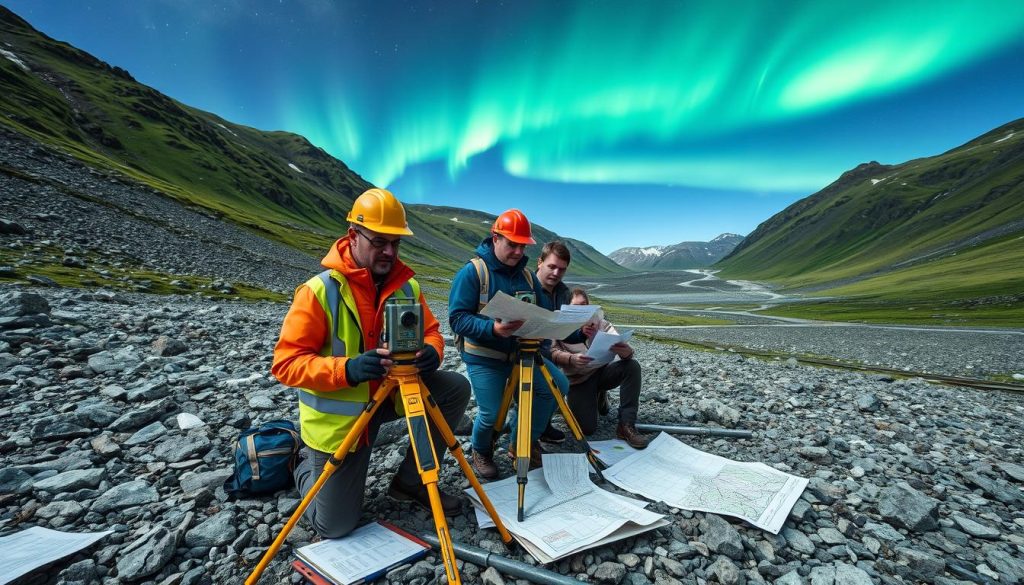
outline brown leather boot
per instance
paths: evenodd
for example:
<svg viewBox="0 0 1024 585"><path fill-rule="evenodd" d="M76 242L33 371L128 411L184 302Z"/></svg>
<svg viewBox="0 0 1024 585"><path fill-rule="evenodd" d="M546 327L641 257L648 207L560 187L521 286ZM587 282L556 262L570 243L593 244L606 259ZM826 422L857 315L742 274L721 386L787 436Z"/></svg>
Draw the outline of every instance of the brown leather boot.
<svg viewBox="0 0 1024 585"><path fill-rule="evenodd" d="M642 434L638 431L633 423L622 423L620 422L616 429L616 437L625 441L630 446L638 450L646 448L650 442L650 438Z"/></svg>
<svg viewBox="0 0 1024 585"><path fill-rule="evenodd" d="M534 441L531 443L530 454L530 460L529 469L532 470L542 467L542 455L544 452L539 441ZM514 467L516 458L515 449L515 445L509 445L508 452Z"/></svg>
<svg viewBox="0 0 1024 585"><path fill-rule="evenodd" d="M495 463L492 455L485 455L473 449L471 456L471 464L475 472L479 477L490 480L498 478L498 469Z"/></svg>

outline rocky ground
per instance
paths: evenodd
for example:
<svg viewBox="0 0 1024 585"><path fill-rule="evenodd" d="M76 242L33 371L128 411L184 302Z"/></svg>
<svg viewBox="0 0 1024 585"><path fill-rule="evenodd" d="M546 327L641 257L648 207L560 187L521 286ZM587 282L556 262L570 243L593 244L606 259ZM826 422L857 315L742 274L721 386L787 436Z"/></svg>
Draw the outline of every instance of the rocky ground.
<svg viewBox="0 0 1024 585"><path fill-rule="evenodd" d="M0 537L35 525L77 532L114 530L90 550L27 579L24 583L240 583L299 502L293 490L258 499L228 500L220 485L230 472L232 442L242 428L270 419L295 416L295 395L267 374L285 304L243 303L189 297L6 286L0 296ZM636 348L645 375L641 419L645 422L718 425L754 429L754 440L686 438L689 445L742 461L760 461L811 480L779 536L725 518L653 505L672 525L556 562L548 568L584 581L637 585L685 583L1016 583L1024 581L1024 422L1024 398L799 365L782 360L761 361L646 342ZM383 495L406 441L397 428L384 433L371 467L365 519L385 518L416 532L433 527L427 514ZM504 552L494 530L478 531L468 506L451 524L454 539L530 562L520 549ZM445 580L435 556L389 573L389 582L421 585ZM285 560L311 536L300 524L264 578L265 583L295 582ZM501 583L513 579L470 564L461 565L465 582ZM441 479L451 492L466 484L450 466ZM596 438L612 437L614 417L605 418ZM460 371L461 363L449 347L443 367ZM190 429L187 414L203 422ZM504 474L512 470L501 450Z"/></svg>
<svg viewBox="0 0 1024 585"><path fill-rule="evenodd" d="M1024 380L1024 330L996 330L974 331L950 328L918 328L840 324L806 325L787 325L765 320L762 324L737 327L658 329L643 330L659 336L688 341L734 345L750 349L806 355L826 356L868 365L915 372L980 378L1017 375Z"/></svg>

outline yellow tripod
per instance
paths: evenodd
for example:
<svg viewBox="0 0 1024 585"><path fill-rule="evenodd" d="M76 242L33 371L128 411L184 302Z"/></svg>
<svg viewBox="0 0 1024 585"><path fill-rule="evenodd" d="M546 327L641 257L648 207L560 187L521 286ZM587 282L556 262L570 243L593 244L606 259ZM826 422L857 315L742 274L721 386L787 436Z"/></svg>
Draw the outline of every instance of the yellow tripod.
<svg viewBox="0 0 1024 585"><path fill-rule="evenodd" d="M542 358L538 355L542 340L530 339L518 339L516 362L504 390L502 401L493 429L492 442L496 442L498 436L503 429L506 417L512 401L514 390L518 387L518 407L515 469L518 487L518 501L517 518L520 523L524 520L525 489L528 481L527 474L529 470L531 443L532 403L534 384L534 365L539 368L556 401L559 408L575 439L583 443L588 459L601 482L605 481L601 471L602 465L591 448Z"/></svg>
<svg viewBox="0 0 1024 585"><path fill-rule="evenodd" d="M428 415L442 435L449 450L458 462L497 528L505 545L511 543L512 539L471 468L440 410L419 377L417 369L412 364L414 353L394 354L395 364L382 382L342 443L325 465L321 474L246 581L246 585L255 585L293 528L324 484L336 470L369 423L377 409L395 392L399 392L404 409L411 445L422 482L427 489L434 523L438 534L439 546L449 585L460 585L461 581L455 563L455 555L437 486L439 461L434 451L427 419Z"/></svg>

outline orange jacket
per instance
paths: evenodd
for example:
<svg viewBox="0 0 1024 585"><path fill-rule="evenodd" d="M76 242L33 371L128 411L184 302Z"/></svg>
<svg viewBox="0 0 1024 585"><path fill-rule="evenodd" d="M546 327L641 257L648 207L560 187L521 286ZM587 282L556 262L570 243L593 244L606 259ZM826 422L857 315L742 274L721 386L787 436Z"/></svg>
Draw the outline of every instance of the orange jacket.
<svg viewBox="0 0 1024 585"><path fill-rule="evenodd" d="M273 375L284 385L320 391L333 391L351 386L346 380L345 367L348 357L320 356L328 336L327 316L310 289L303 285L297 289L291 306L284 320L278 342L275 348L272 369ZM363 341L364 351L378 347L378 339L383 326L384 301L415 273L397 258L379 293L369 270L356 265L349 250L349 239L343 238L336 242L320 264L326 268L337 270L344 276L351 287L359 314L359 321L363 326ZM439 330L439 324L427 305L421 292L419 300L423 309L425 343L432 345L440 357L444 356L444 342ZM380 383L372 382L371 393Z"/></svg>

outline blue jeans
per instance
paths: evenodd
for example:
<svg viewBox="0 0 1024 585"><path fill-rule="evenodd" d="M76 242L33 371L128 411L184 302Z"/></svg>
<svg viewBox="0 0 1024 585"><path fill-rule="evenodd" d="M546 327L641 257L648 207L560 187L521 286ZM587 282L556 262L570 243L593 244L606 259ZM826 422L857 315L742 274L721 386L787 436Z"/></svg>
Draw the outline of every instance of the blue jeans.
<svg viewBox="0 0 1024 585"><path fill-rule="evenodd" d="M513 364L496 362L492 365L466 364L478 410L473 425L471 444L474 451L489 456L493 456L491 443L494 425L500 409L506 383L513 369ZM543 431L556 408L557 404L539 368L534 366L534 385L531 424L531 441L537 440ZM568 391L569 383L563 372L549 361L544 359L546 366L564 398ZM516 444L518 416L512 419L510 444ZM513 394L514 399L518 400L518 389Z"/></svg>

